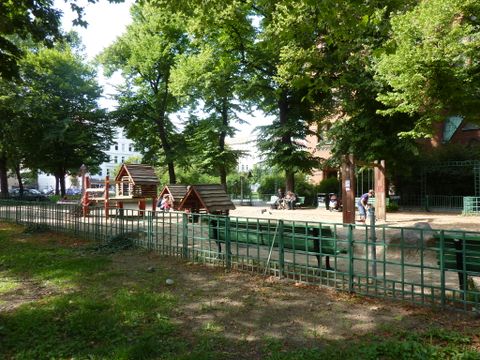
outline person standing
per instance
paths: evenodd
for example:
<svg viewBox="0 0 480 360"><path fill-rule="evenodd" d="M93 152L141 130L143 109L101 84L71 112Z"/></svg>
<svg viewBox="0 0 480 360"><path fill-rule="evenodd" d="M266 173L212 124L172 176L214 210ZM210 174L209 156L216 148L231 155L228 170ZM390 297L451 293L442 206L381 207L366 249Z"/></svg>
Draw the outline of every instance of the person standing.
<svg viewBox="0 0 480 360"><path fill-rule="evenodd" d="M277 193L277 199L275 203L273 208L278 209L283 209L284 207L284 201L285 195L282 189L283 188L278 188Z"/></svg>
<svg viewBox="0 0 480 360"><path fill-rule="evenodd" d="M368 202L370 197L374 197L374 192L371 188L369 191L361 196L357 203L357 207L360 215L360 222L365 222L367 211L367 210L369 206Z"/></svg>

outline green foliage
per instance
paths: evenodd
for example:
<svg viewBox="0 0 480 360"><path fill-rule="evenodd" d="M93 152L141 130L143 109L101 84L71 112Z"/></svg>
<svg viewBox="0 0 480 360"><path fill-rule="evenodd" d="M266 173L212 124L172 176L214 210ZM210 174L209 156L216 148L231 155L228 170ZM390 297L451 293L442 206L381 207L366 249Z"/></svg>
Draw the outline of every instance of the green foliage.
<svg viewBox="0 0 480 360"><path fill-rule="evenodd" d="M259 182L258 193L262 195L268 194L275 195L277 191L278 188L283 188L281 189L285 190L284 186L285 180L285 178L279 175L275 174L269 174L262 176L259 180Z"/></svg>
<svg viewBox="0 0 480 360"><path fill-rule="evenodd" d="M190 185L191 184L219 184L218 177L206 174L201 168L194 166L187 168L179 168L176 173L177 179L177 183L180 184ZM169 179L168 172L166 168L156 168L156 172L158 177L159 177L161 186L170 184Z"/></svg>
<svg viewBox="0 0 480 360"><path fill-rule="evenodd" d="M319 184L317 189L319 193L338 193L340 188L339 180L335 177L331 177L323 180Z"/></svg>
<svg viewBox="0 0 480 360"><path fill-rule="evenodd" d="M390 201L391 202L387 205L386 206L386 211L389 212L396 212L400 209L399 208L398 204Z"/></svg>
<svg viewBox="0 0 480 360"><path fill-rule="evenodd" d="M100 109L97 102L101 94L101 89L95 79L95 71L87 65L66 44L58 44L54 49L40 49L35 52L29 52L21 63L22 75L26 85L22 87L23 129L23 138L20 145L26 155L23 162L25 166L52 174L61 180L62 194L64 194L64 178L67 173L77 173L80 166L84 164L94 171L106 158L104 151L108 148L112 135L110 123L107 119L104 109Z"/></svg>
<svg viewBox="0 0 480 360"><path fill-rule="evenodd" d="M307 177L303 174L297 174L295 177L295 189L294 191L297 196L305 196L305 206L309 206L315 203L317 194L317 187L314 185L308 182Z"/></svg>
<svg viewBox="0 0 480 360"><path fill-rule="evenodd" d="M369 360L382 359L416 359L420 360L427 359L478 359L478 353L469 347L471 340L467 337L452 331L438 330L434 329L426 332L416 332L406 333L402 332L393 336L385 337L367 336L358 342L349 342L340 344L334 343L328 345L321 348L311 350L309 349L291 352L274 353L266 359L279 360L285 359L306 360L310 360L322 358L361 359Z"/></svg>
<svg viewBox="0 0 480 360"><path fill-rule="evenodd" d="M431 134L433 122L444 119L445 114L462 114L469 121L479 121L479 102L480 96L478 62L474 60L480 57L479 17L480 5L477 0L434 0L419 2L417 6L410 11L392 17L392 39L385 46L385 50L375 67L378 79L386 85L377 97L388 107L380 113L387 114L404 113L419 117L413 130L404 133L416 137L424 137Z"/></svg>
<svg viewBox="0 0 480 360"><path fill-rule="evenodd" d="M120 69L126 83L119 88L115 97L120 106L111 115L119 125L125 127L127 136L143 146L144 158L146 162L159 165L164 165L168 167L169 183L176 183L175 168L175 163L182 163L182 159L185 153L186 144L183 137L179 135L170 117L174 113L182 108L177 99L171 92L171 74L179 58L188 48L189 40L185 30L185 20L181 14L170 12L165 8L158 7L145 2L133 6L132 11L133 22L128 28L126 32L101 54L98 59L103 65L108 77Z"/></svg>
<svg viewBox="0 0 480 360"><path fill-rule="evenodd" d="M53 7L53 1L50 0L44 1L16 0L14 1L0 1L0 8L1 19L0 24L0 78L9 79L16 78L19 74L19 69L18 62L25 53L13 38L19 38L24 40L31 39L36 42L41 42L45 45L52 46L55 40L58 40L64 36L60 30L62 12ZM84 11L83 6L77 4L77 0L64 0L70 3L71 10L76 12L77 17L73 20L73 24L82 26L86 26L87 22L83 19ZM117 3L122 2L125 0L109 0L110 3ZM88 0L89 3L96 3L98 0Z"/></svg>

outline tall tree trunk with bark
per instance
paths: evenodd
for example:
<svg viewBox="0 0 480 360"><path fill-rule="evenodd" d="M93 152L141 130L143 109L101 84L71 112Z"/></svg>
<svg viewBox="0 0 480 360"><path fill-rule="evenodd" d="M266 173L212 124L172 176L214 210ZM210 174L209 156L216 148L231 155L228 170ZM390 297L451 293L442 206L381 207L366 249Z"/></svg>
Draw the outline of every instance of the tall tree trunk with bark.
<svg viewBox="0 0 480 360"><path fill-rule="evenodd" d="M222 129L219 136L219 151L224 153L225 149L225 139L227 134L226 130L228 126L229 122L228 117L228 107L227 102L224 98L223 100L221 112L222 124ZM227 190L227 170L224 162L219 165L219 170L220 182L223 186L226 192Z"/></svg>
<svg viewBox="0 0 480 360"><path fill-rule="evenodd" d="M20 169L20 165L17 164L15 167L15 172L19 186L19 189L20 195L23 195L24 190L23 181Z"/></svg>
<svg viewBox="0 0 480 360"><path fill-rule="evenodd" d="M5 153L6 152L1 152L0 155L0 198L7 198L9 197L8 188L8 180L7 161L7 157Z"/></svg>
<svg viewBox="0 0 480 360"><path fill-rule="evenodd" d="M281 141L285 146L293 151L292 146L292 136L290 131L288 128L289 104L287 95L287 91L283 90L281 94L278 104L280 125L283 131L283 134L281 138ZM294 172L288 169L288 164L284 164L285 172L285 191L294 191L294 185L295 187L294 178Z"/></svg>

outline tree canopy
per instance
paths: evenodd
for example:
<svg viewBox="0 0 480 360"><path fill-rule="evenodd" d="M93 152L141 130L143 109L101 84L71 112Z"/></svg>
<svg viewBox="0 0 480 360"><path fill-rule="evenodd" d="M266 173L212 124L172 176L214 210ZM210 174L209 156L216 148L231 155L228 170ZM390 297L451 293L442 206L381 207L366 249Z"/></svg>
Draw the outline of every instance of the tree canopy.
<svg viewBox="0 0 480 360"><path fill-rule="evenodd" d="M101 95L101 89L96 82L96 74L92 67L83 63L80 55L74 53L67 43L58 43L52 48L38 47L34 49L24 48L25 56L19 63L20 78L18 82L7 82L2 89L3 94L0 99L3 121L0 126L1 146L2 153L6 160L6 167L18 169L22 167L38 170L55 175L59 182L61 194L65 192L65 174L76 174L83 163L93 169L106 160L105 151L111 140L111 127L104 110L99 107L97 101ZM7 178L4 172L0 177Z"/></svg>
<svg viewBox="0 0 480 360"><path fill-rule="evenodd" d="M430 1L420 1L417 6L404 13L396 15L391 20L392 36L383 46L384 50L375 67L378 79L386 85L378 94L378 98L387 108L378 112L387 115L404 113L418 118L409 134L418 137L430 136L432 129L432 122L444 119L446 115L461 115L470 121L480 122L480 70L479 66L480 50L480 3L475 0L432 0Z"/></svg>

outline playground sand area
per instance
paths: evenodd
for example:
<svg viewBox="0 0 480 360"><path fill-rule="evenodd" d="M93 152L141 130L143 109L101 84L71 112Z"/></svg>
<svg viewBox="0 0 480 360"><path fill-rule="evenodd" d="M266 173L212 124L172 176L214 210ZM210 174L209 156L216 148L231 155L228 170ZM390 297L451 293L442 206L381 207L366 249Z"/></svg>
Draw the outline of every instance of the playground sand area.
<svg viewBox="0 0 480 360"><path fill-rule="evenodd" d="M383 225L395 227L415 227L417 223L427 224L433 229L476 231L480 231L480 216L466 216L459 213L423 212L415 211L399 211L401 212L387 213L386 221L380 220L376 220L376 225ZM301 208L293 210L273 210L268 207L250 206L242 206L236 205L236 209L230 212L230 216L261 218L319 222L342 223L342 213L335 211L329 211L324 208ZM358 213L356 217L358 220Z"/></svg>

